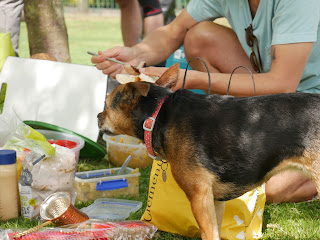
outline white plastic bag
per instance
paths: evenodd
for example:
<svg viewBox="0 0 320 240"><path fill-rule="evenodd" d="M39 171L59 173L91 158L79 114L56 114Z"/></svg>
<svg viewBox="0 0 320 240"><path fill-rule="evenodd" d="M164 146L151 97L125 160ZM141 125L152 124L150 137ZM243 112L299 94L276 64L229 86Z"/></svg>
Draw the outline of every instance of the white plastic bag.
<svg viewBox="0 0 320 240"><path fill-rule="evenodd" d="M12 149L18 151L24 151L24 149L29 149L30 151L34 151L47 157L55 154L55 148L51 146L51 145L44 136L29 126L23 123L23 121L19 119L17 115L11 115L13 116L7 115L5 116L1 115L0 122L0 144L0 148L4 144L4 148L8 149Z"/></svg>

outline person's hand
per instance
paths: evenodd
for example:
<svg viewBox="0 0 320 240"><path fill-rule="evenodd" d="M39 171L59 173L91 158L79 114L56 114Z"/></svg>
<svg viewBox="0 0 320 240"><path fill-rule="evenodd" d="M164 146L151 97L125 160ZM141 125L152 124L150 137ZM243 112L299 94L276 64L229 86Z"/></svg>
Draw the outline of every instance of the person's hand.
<svg viewBox="0 0 320 240"><path fill-rule="evenodd" d="M155 76L159 77L169 68L161 67L144 67L139 69L140 73L142 73L149 76Z"/></svg>
<svg viewBox="0 0 320 240"><path fill-rule="evenodd" d="M161 77L162 75L168 68L162 67L147 67L139 69L140 73L142 73L149 76L156 76ZM183 83L184 73L185 75L185 71L184 69L180 69L179 74L179 79L176 85L173 89L173 90L177 90L181 88ZM159 82L159 79L156 83L157 85L162 86L161 78Z"/></svg>
<svg viewBox="0 0 320 240"><path fill-rule="evenodd" d="M139 59L135 59L135 57L134 53L132 49L127 47L115 47L105 51L99 51L99 56L94 56L91 58L91 62L96 65L97 69L102 70L103 73L112 77L115 78L115 75L121 73L125 73L123 66L122 64L112 62L106 59L106 57L113 58L115 59L129 64L136 65L139 63Z"/></svg>

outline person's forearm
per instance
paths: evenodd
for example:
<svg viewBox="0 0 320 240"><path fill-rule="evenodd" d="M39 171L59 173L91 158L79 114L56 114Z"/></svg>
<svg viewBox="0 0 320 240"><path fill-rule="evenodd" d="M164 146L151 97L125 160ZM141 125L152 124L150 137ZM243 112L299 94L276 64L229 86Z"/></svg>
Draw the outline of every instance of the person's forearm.
<svg viewBox="0 0 320 240"><path fill-rule="evenodd" d="M173 38L167 28L167 26L159 28L154 31L144 38L142 42L138 44L133 47L136 57L142 61L145 61L148 66L154 65L166 60L174 51L182 45L183 40L184 36L182 36L177 38Z"/></svg>
<svg viewBox="0 0 320 240"><path fill-rule="evenodd" d="M290 80L278 79L270 73L257 74L253 74L254 84L252 79L250 74L236 74L236 73L232 75L229 91L229 95L241 97L254 95L254 85L255 85L256 94L259 95L295 92L299 82L290 82ZM186 80L185 84L185 88L190 89L201 89L207 92L208 90L208 74L204 72L192 71L188 71ZM227 94L228 86L230 78L230 74L218 73L210 73L211 83L211 93L214 93L223 95ZM182 81L177 87L179 89L182 85Z"/></svg>

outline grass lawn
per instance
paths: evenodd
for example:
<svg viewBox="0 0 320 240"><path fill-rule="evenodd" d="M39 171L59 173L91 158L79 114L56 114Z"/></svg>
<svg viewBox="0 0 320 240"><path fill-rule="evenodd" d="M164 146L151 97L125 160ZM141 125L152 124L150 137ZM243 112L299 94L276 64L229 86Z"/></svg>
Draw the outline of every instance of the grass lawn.
<svg viewBox="0 0 320 240"><path fill-rule="evenodd" d="M98 50L105 50L114 46L122 45L122 40L120 28L120 18L115 16L111 17L106 16L92 15L87 16L83 15L66 14L65 18L68 31L70 56L72 63L86 65L92 65L90 61L91 57L92 56L87 54L88 51L98 52ZM20 57L29 58L30 56L28 42L27 31L25 22L21 22L21 26L19 48L19 53Z"/></svg>
<svg viewBox="0 0 320 240"><path fill-rule="evenodd" d="M267 205L265 209L263 223L263 240L272 239L287 240L291 239L310 240L320 239L320 202L316 201L312 203L294 203L274 205ZM118 16L109 17L105 16L79 16L66 14L66 22L68 30L70 51L72 63L78 64L91 65L90 56L86 53L88 50L96 52L102 50L118 45L122 44L120 28L120 20ZM143 202L143 207L137 212L131 215L129 219L139 219L145 210L148 191L150 168L141 169L140 184L140 195L138 199L135 199ZM80 159L78 167L78 171L82 171L106 168L111 167L105 159L101 160ZM0 221L0 228L27 228L35 226L40 222L24 220L20 217L6 222ZM28 59L29 55L26 26L24 22L21 24L20 47L20 56ZM192 239L177 235L158 231L153 239ZM89 203L77 204L78 209L79 208L89 205Z"/></svg>

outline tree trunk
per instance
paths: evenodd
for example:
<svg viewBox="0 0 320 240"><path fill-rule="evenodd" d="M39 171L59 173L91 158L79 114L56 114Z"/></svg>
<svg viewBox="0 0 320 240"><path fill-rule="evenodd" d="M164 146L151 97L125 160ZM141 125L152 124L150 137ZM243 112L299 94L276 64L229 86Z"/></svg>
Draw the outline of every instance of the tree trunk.
<svg viewBox="0 0 320 240"><path fill-rule="evenodd" d="M29 44L30 56L39 53L45 53L49 54L53 56L60 62L71 62L69 51L68 39L68 35L64 17L63 2L62 0L24 0L24 7L25 19L27 26Z"/></svg>

